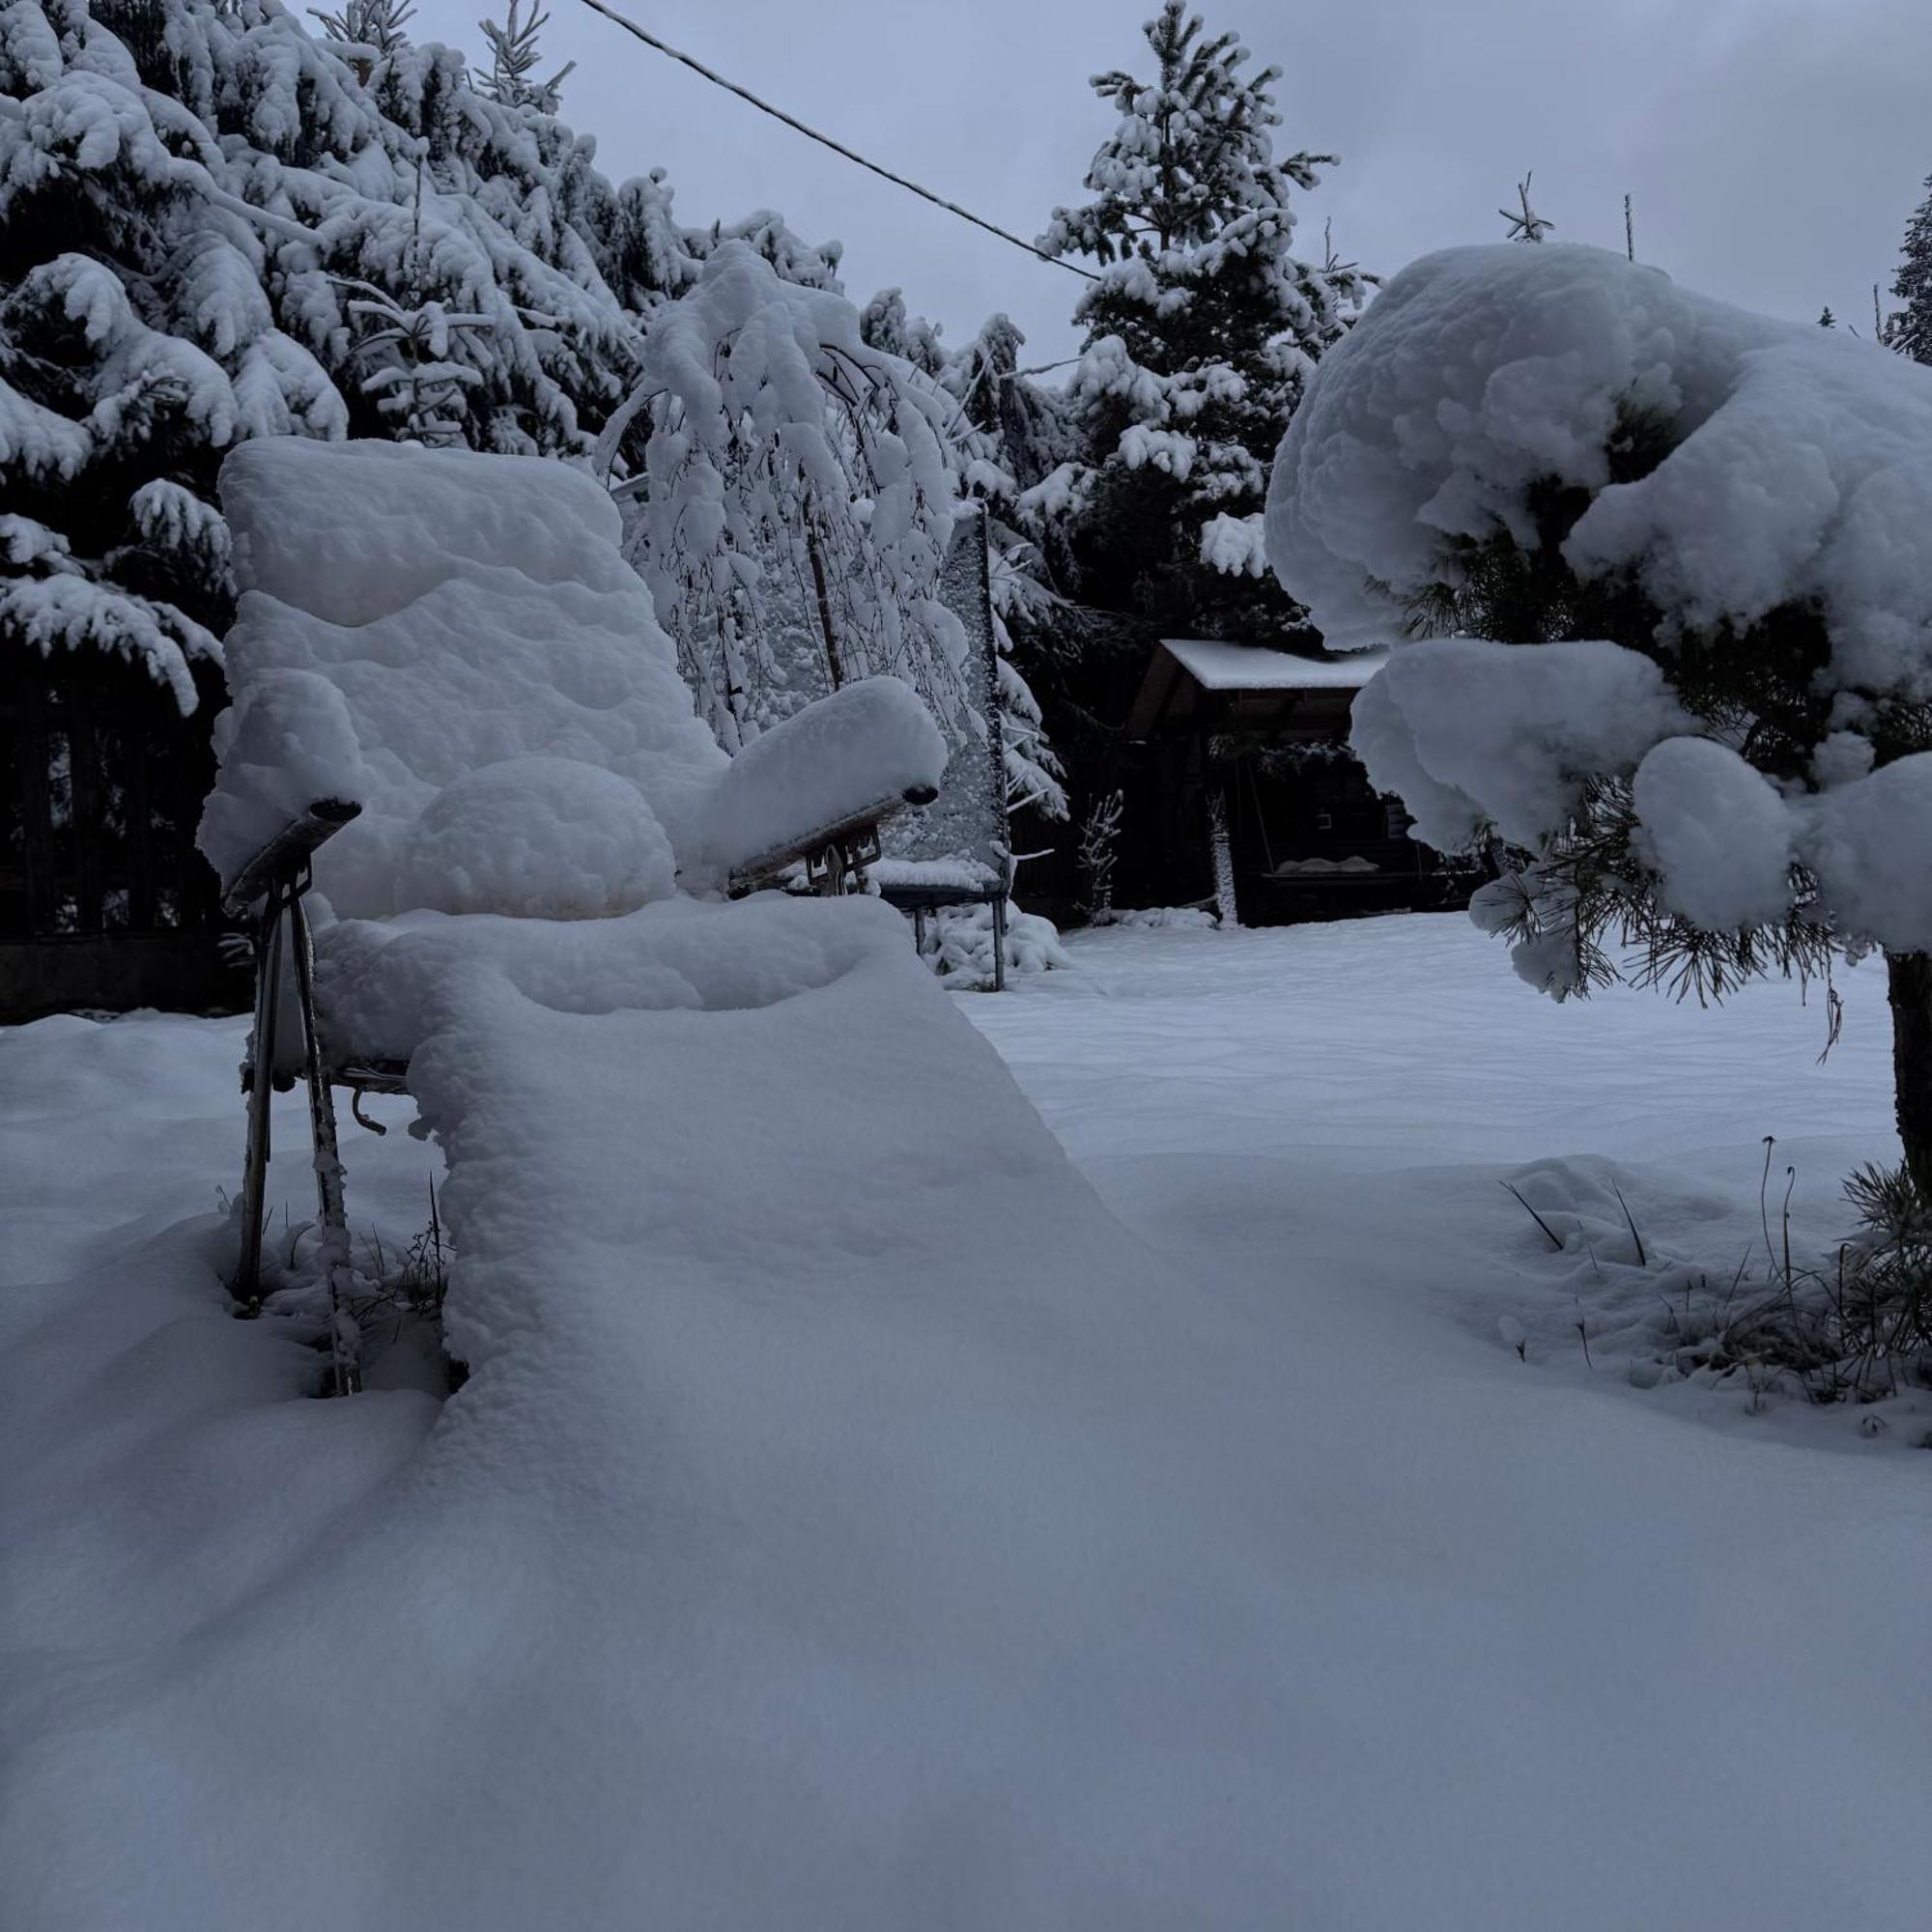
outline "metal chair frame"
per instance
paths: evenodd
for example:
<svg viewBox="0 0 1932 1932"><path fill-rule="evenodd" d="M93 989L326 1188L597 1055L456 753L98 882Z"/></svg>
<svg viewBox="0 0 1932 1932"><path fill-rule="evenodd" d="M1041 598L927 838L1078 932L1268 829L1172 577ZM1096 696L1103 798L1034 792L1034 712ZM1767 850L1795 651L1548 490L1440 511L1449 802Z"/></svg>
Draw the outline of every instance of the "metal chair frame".
<svg viewBox="0 0 1932 1932"><path fill-rule="evenodd" d="M362 810L355 802L323 799L287 824L240 872L222 901L230 917L254 919L256 983L253 1035L241 1078L247 1103L247 1138L242 1197L240 1252L230 1290L244 1314L260 1313L268 1168L271 1151L271 1094L294 1086L294 1076L276 1073L284 935L293 963L317 1192L317 1210L329 1309L328 1360L323 1393L346 1396L362 1386L344 1184L332 1087L347 1087L356 1122L379 1135L387 1130L360 1111L363 1094L406 1094L407 1065L364 1058L328 1065L316 1002L314 935L302 901L312 885L314 853ZM867 866L879 856L879 824L896 810L931 802L931 788L919 785L773 852L733 873L726 887L733 897L775 883L801 864L810 892L831 897L865 891Z"/></svg>

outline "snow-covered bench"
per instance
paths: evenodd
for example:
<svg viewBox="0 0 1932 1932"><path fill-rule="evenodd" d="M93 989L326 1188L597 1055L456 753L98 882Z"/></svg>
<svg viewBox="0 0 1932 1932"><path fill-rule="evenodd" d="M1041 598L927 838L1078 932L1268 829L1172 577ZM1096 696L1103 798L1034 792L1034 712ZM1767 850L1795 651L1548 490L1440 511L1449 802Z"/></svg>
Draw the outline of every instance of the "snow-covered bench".
<svg viewBox="0 0 1932 1932"><path fill-rule="evenodd" d="M256 918L258 979L239 1294L257 1293L270 1080L308 1079L325 1254L336 1314L335 1386L355 1386L355 1339L345 1315L349 1262L330 1088L401 1093L441 984L474 964L580 979L583 1001L627 948L643 963L659 928L586 950L582 926L625 922L673 897L735 897L801 864L821 895L860 886L883 819L932 798L947 758L943 739L911 688L888 677L861 681L813 703L730 760L696 716L644 586L619 554L617 513L591 478L552 461L288 438L246 443L224 464L220 485L242 597L226 650L232 703L215 729L221 768L199 835L236 910ZM782 944L782 911L746 929L748 945Z"/></svg>

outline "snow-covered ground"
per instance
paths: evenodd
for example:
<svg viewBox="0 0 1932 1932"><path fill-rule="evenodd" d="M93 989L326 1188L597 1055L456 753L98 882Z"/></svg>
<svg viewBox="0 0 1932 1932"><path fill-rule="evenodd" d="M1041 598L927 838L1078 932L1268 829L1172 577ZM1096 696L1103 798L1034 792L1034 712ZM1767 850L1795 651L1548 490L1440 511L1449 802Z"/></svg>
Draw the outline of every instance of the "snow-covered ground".
<svg viewBox="0 0 1932 1932"><path fill-rule="evenodd" d="M2 1639L0 1921L25 1932L71 1928L803 1926L1920 1927L1928 1915L1918 1845L1932 1765L1932 1516L1923 1397L1859 1411L1683 1381L1640 1391L1596 1319L1598 1276L1628 1276L1598 1210L1613 1178L1657 1262L1762 1269L1761 1137L1776 1134L1772 1227L1788 1164L1800 1249L1843 1231L1838 1177L1890 1147L1883 980L1849 974L1845 1037L1822 1067L1823 1009L1768 985L1711 1014L1627 993L1555 1009L1461 919L1407 918L1258 934L1114 929L1070 940L1076 969L958 1001L1136 1243L1095 1213L965 1032L878 974L729 1024L829 1097L815 1116L776 1118L747 1155L775 1184L735 1222L676 1088L658 1143L694 1142L668 1212L622 1150L527 1210L555 1270L528 1332L486 1336L502 1362L444 1406L406 1385L329 1405L298 1400L302 1350L220 1312L217 1193L240 1164L239 1021L58 1019L0 1034ZM539 1147L572 1130L543 1066L619 1038L701 1081L716 1013L544 1018L541 1048L505 1054L481 1097ZM353 1218L394 1250L424 1223L434 1150L346 1128ZM1568 1198L1596 1247L1559 1255L1497 1180L1508 1175L1558 1221ZM827 1197L822 1176L848 1139L891 1198ZM298 1106L286 1104L273 1197L302 1215ZM897 1077L909 1099L869 1140L842 1097ZM616 1059L574 1098L592 1112L628 1085ZM633 1304L609 1293L623 1241L639 1242Z"/></svg>

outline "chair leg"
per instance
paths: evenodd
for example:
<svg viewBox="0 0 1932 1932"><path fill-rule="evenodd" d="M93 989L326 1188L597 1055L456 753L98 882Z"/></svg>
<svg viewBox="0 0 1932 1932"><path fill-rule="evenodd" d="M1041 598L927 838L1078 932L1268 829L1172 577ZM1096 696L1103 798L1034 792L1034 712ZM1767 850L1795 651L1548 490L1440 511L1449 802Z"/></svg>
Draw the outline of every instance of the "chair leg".
<svg viewBox="0 0 1932 1932"><path fill-rule="evenodd" d="M247 1100L247 1135L241 1207L242 1227L239 1264L230 1288L236 1299L250 1313L258 1312L261 1298L261 1258L266 1209L266 1179L270 1153L270 1109L279 998L281 904L279 895L271 893L262 912L256 934L256 996L250 1079Z"/></svg>
<svg viewBox="0 0 1932 1932"><path fill-rule="evenodd" d="M332 1100L314 1001L314 958L311 932L298 895L291 895L289 908L298 1001L302 1023L323 1263L329 1294L330 1318L330 1366L326 1393L344 1396L360 1389L359 1336L352 1305L353 1283L343 1179Z"/></svg>

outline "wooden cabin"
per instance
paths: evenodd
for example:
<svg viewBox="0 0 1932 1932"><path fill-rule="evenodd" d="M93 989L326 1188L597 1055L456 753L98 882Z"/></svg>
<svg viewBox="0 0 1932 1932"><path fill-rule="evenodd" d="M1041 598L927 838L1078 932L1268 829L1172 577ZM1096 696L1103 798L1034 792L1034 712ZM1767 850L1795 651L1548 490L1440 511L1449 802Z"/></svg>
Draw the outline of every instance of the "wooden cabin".
<svg viewBox="0 0 1932 1932"><path fill-rule="evenodd" d="M1240 923L1256 925L1461 904L1475 877L1406 836L1409 821L1399 801L1377 793L1347 745L1353 696L1385 662L1383 653L1316 658L1221 640L1166 639L1155 651L1127 717L1126 812L1140 875L1122 881L1121 903L1195 903L1215 898L1220 826Z"/></svg>

